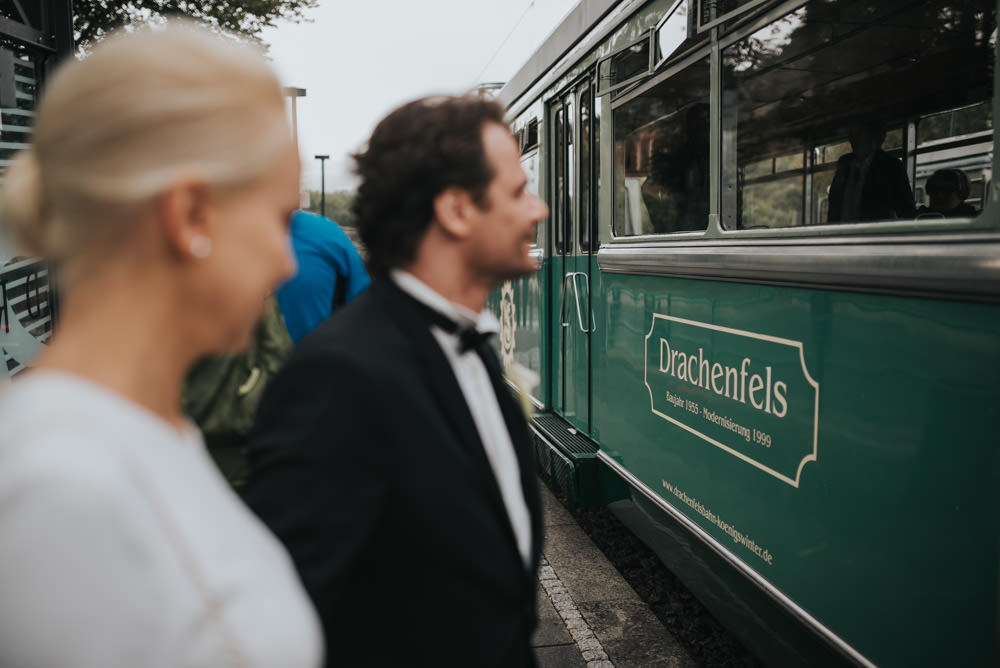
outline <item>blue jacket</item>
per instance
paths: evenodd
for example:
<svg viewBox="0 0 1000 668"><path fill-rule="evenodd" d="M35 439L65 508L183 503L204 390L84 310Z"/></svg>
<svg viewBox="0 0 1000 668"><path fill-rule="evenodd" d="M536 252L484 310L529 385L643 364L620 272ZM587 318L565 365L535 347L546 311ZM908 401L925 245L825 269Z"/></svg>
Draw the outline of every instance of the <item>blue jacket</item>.
<svg viewBox="0 0 1000 668"><path fill-rule="evenodd" d="M292 340L297 343L331 314L338 281L345 281L345 302L354 299L369 286L370 281L359 253L348 236L333 220L305 211L297 211L292 216L290 228L291 244L298 267L297 273L279 288L276 294L279 306Z"/></svg>

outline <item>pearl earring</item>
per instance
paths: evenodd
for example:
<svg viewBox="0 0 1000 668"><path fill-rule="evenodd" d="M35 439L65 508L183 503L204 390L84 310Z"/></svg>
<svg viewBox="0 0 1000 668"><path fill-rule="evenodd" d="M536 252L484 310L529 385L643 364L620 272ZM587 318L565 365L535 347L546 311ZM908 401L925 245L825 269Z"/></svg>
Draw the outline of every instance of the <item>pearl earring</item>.
<svg viewBox="0 0 1000 668"><path fill-rule="evenodd" d="M212 242L210 238L204 235L197 235L190 240L189 251L194 258L199 259L204 259L208 258L212 250Z"/></svg>

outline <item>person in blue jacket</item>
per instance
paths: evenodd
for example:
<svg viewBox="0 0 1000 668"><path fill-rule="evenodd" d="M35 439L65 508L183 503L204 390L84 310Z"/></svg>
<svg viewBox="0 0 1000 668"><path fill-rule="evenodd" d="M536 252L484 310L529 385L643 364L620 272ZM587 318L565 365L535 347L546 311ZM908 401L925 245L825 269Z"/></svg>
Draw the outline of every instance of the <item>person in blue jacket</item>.
<svg viewBox="0 0 1000 668"><path fill-rule="evenodd" d="M328 218L302 210L293 213L290 226L291 243L298 266L297 273L277 290L276 295L280 309L293 342L297 343L330 315L334 308L355 298L369 286L370 280L361 257L350 239L340 226Z"/></svg>

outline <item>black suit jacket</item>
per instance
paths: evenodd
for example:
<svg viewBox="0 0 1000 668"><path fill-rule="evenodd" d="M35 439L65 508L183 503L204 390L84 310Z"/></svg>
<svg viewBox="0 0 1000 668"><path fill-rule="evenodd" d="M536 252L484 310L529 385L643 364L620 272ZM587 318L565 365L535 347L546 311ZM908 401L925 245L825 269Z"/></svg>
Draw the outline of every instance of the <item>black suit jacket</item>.
<svg viewBox="0 0 1000 668"><path fill-rule="evenodd" d="M304 339L263 396L248 449L252 472L245 494L248 503L287 546L323 621L329 666L447 666L508 668L534 665L529 639L535 624L535 587L541 536L540 503L532 449L526 423L510 391L500 398L521 469L521 479L532 522L533 553L530 569L523 564L498 488L470 412L452 370L417 303L389 280L377 280L369 290Z"/></svg>
<svg viewBox="0 0 1000 668"><path fill-rule="evenodd" d="M913 194L902 163L884 151L880 149L873 154L871 164L862 191L857 219L859 221L910 219L914 218L916 212ZM856 159L852 152L841 157L838 161L836 171L830 189L828 222L857 222L843 220L843 201L848 179Z"/></svg>

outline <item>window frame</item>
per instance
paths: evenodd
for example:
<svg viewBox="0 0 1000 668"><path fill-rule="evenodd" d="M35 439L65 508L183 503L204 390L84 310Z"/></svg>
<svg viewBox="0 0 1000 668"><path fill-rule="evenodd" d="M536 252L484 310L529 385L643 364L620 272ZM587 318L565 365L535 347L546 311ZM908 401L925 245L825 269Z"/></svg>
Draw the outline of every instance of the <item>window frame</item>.
<svg viewBox="0 0 1000 668"><path fill-rule="evenodd" d="M702 13L702 5L707 0L696 0L696 13L695 17L697 26L697 32L703 33L734 19L742 17L751 13L762 5L766 4L771 0L750 0L738 6L737 8L724 13L716 18L704 23L701 21Z"/></svg>
<svg viewBox="0 0 1000 668"><path fill-rule="evenodd" d="M598 59L596 69L597 89L596 96L602 96L639 82L652 74L654 70L654 46L655 32L654 28L649 28L638 38L612 53L602 58ZM621 81L602 87L602 79L601 72L603 64L609 61L638 44L647 42L649 56L646 70Z"/></svg>
<svg viewBox="0 0 1000 668"><path fill-rule="evenodd" d="M664 64L682 57L688 52L702 45L700 41L690 44L686 49L682 49L684 42L664 57L657 60L655 56L658 52L659 36L660 31L663 27L683 5L687 4L689 8L687 34L685 41L697 39L705 34L697 29L697 16L692 14L690 8L692 4L701 0L677 0L652 29L653 36L651 50L653 63L652 73L661 68Z"/></svg>
<svg viewBox="0 0 1000 668"><path fill-rule="evenodd" d="M724 35L719 28L711 40L673 60L667 59L658 65L650 75L605 100L614 133L614 111L638 98L663 81L677 75L704 57L711 56L711 89L714 97L710 111L713 126L712 139L720 143L712 150L711 177L716 182L711 197L708 229L700 232L621 235L612 223L607 226L610 232L609 243L616 245L649 241L677 243L735 238L742 239L806 239L829 240L855 235L888 235L892 236L957 233L961 234L1000 229L1000 216L994 212L1000 207L1000 180L994 179L983 185L983 201L979 215L973 218L953 218L938 220L919 220L869 221L752 229L736 229L724 227L722 223L725 215L723 172L724 168L722 140L722 53L727 48L807 4L810 0L790 0L767 5L762 1L744 5L745 10L756 9L761 11ZM920 151L914 146L914 133L907 131L918 119L916 115L903 119L892 119L890 125L904 128L904 148L911 188L916 195L915 171L909 165ZM994 176L1000 173L1000 108L1000 90L994 89L991 98L993 104L994 151L990 163ZM609 165L611 181L611 210L617 211L617 198L621 196L614 185L616 165ZM993 50L994 75L1000 74L1000 39ZM834 141L836 137L816 138L815 146ZM1000 11L995 23L1000 30Z"/></svg>

